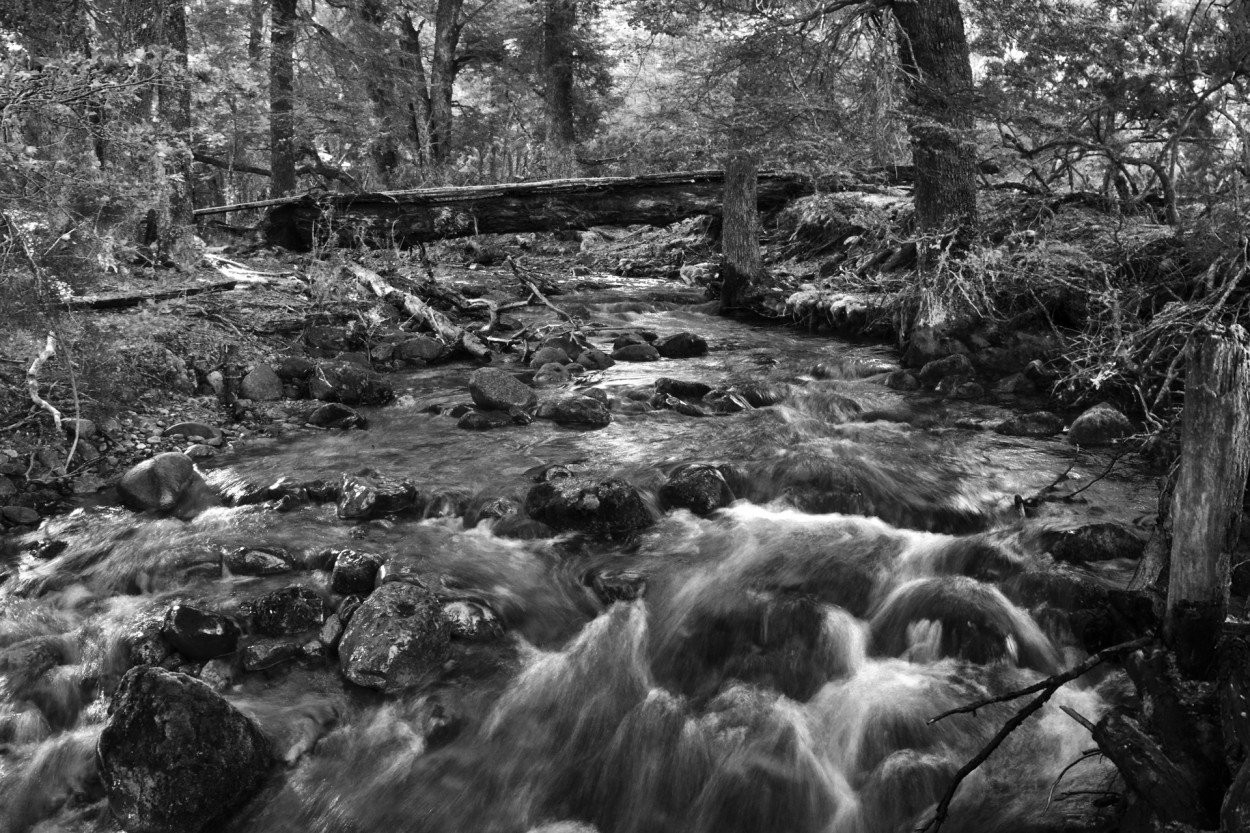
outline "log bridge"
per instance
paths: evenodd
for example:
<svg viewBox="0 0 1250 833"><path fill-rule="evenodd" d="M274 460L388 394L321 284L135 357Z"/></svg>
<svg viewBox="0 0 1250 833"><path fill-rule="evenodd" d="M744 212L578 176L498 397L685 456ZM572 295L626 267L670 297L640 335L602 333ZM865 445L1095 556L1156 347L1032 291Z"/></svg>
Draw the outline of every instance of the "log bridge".
<svg viewBox="0 0 1250 833"><path fill-rule="evenodd" d="M720 169L623 177L565 179L512 184L438 188L353 194L324 193L196 210L196 216L246 209L270 208L264 234L270 244L307 252L315 245L404 249L440 239L486 234L588 229L594 226L644 224L661 226L699 215L721 215L725 174ZM794 172L763 171L758 179L758 202L761 213L775 211L793 199L817 191L816 180ZM822 189L841 190L836 183L821 183Z"/></svg>

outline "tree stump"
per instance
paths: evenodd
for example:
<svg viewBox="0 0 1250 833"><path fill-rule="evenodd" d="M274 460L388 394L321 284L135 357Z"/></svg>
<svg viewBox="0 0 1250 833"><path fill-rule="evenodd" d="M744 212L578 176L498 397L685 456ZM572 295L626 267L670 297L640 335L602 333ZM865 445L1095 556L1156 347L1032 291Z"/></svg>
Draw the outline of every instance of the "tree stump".
<svg viewBox="0 0 1250 833"><path fill-rule="evenodd" d="M753 281L757 280L763 271L759 240L759 220L757 202L757 170L755 157L747 151L735 151L727 160L725 175L722 242L723 254L721 269L722 283L720 310L722 314L741 306L743 298Z"/></svg>
<svg viewBox="0 0 1250 833"><path fill-rule="evenodd" d="M1246 346L1247 332L1237 325L1225 331L1197 336L1188 357L1182 428L1181 464L1172 504L1173 534L1164 637L1176 654L1179 667L1191 678L1206 679L1214 672L1216 647L1228 611L1230 554L1237 541L1244 489L1250 465L1250 353Z"/></svg>

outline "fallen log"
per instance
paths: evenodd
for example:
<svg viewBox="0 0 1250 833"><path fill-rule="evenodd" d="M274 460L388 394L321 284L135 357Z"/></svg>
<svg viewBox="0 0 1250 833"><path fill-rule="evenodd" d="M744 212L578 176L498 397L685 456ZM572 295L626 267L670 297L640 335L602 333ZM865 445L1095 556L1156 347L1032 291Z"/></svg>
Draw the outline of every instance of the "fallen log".
<svg viewBox="0 0 1250 833"><path fill-rule="evenodd" d="M409 248L424 242L480 234L585 229L598 225L665 225L698 215L721 215L725 174L718 170L627 176L355 194L322 194L275 206L268 215L265 235L270 244L306 252L316 244L378 248ZM757 198L760 212L774 211L799 196L814 193L817 184L809 177L793 172L763 172L759 175Z"/></svg>
<svg viewBox="0 0 1250 833"><path fill-rule="evenodd" d="M1146 802L1163 823L1178 822L1191 825L1199 829L1211 829L1215 820L1201 801L1199 785L1187 771L1179 767L1166 756L1159 746L1132 717L1119 710L1112 710L1100 720L1093 731L1093 737L1102 753L1114 764L1138 798Z"/></svg>
<svg viewBox="0 0 1250 833"><path fill-rule="evenodd" d="M241 283L256 283L242 278L235 278L202 284L159 290L129 293L112 293L75 297L67 301L64 306L71 310L88 310L119 309L137 306L147 303L181 298L209 292L226 291L233 289Z"/></svg>
<svg viewBox="0 0 1250 833"><path fill-rule="evenodd" d="M396 289L375 272L357 264L349 264L346 268L359 283L372 291L375 295L402 310L428 327L447 345L458 346L480 361L491 362L491 350L478 335L456 325L443 314L415 295Z"/></svg>

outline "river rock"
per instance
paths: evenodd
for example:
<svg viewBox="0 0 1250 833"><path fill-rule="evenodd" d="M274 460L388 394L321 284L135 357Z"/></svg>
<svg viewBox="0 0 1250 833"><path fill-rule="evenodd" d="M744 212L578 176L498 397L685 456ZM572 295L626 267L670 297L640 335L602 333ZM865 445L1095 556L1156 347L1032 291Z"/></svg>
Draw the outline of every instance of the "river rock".
<svg viewBox="0 0 1250 833"><path fill-rule="evenodd" d="M264 364L257 364L243 378L240 384L239 394L241 398L259 401L271 401L283 398L283 382L273 369Z"/></svg>
<svg viewBox="0 0 1250 833"><path fill-rule="evenodd" d="M585 581L603 603L609 605L618 601L633 601L645 595L647 584L645 576L635 571L619 570L606 570L588 575Z"/></svg>
<svg viewBox="0 0 1250 833"><path fill-rule="evenodd" d="M258 633L270 636L280 636L294 634L322 626L328 612L324 599L314 591L305 587L292 586L267 593L253 600L250 605L252 627Z"/></svg>
<svg viewBox="0 0 1250 833"><path fill-rule="evenodd" d="M398 358L406 363L413 364L426 364L434 362L440 359L446 351L445 347L440 341L424 336L418 336L403 342L397 346L395 353Z"/></svg>
<svg viewBox="0 0 1250 833"><path fill-rule="evenodd" d="M323 356L332 356L350 347L352 340L344 329L340 327L321 325L309 326L304 334L304 340L311 353Z"/></svg>
<svg viewBox="0 0 1250 833"><path fill-rule="evenodd" d="M953 376L963 379L972 379L975 375L975 371L971 362L965 354L958 353L926 363L918 373L918 380L924 387L933 388L944 379Z"/></svg>
<svg viewBox="0 0 1250 833"><path fill-rule="evenodd" d="M1115 440L1130 435L1133 431L1131 423L1125 415L1108 404L1101 403L1090 408L1075 419L1069 429L1067 441L1072 445L1089 446L1098 446L1111 444Z"/></svg>
<svg viewBox="0 0 1250 833"><path fill-rule="evenodd" d="M299 641L288 639L275 639L256 642L249 645L243 650L241 663L244 670L252 672L268 669L293 660L301 656L301 645Z"/></svg>
<svg viewBox="0 0 1250 833"><path fill-rule="evenodd" d="M544 365L550 363L556 363L562 365L566 364L570 362L570 356L565 350L558 346L551 345L545 346L536 351L530 359L529 365L534 368L540 368Z"/></svg>
<svg viewBox="0 0 1250 833"><path fill-rule="evenodd" d="M336 552L331 579L331 589L336 593L345 595L362 594L367 595L373 590L379 569L386 559L376 554L347 549Z"/></svg>
<svg viewBox="0 0 1250 833"><path fill-rule="evenodd" d="M343 404L331 402L318 407L309 414L307 422L318 427L333 429L367 428L367 420L353 409Z"/></svg>
<svg viewBox="0 0 1250 833"><path fill-rule="evenodd" d="M302 356L288 356L282 358L274 368L276 374L284 381L298 383L306 381L316 367L316 362Z"/></svg>
<svg viewBox="0 0 1250 833"><path fill-rule="evenodd" d="M225 440L221 429L204 423L189 421L177 423L166 428L162 432L162 436L169 437L180 435L188 439L199 440L206 442L217 440L219 444Z"/></svg>
<svg viewBox="0 0 1250 833"><path fill-rule="evenodd" d="M279 550L243 547L234 550L226 554L223 560L226 567L233 575L260 576L267 576L280 574L292 571L296 566L287 554Z"/></svg>
<svg viewBox="0 0 1250 833"><path fill-rule="evenodd" d="M266 740L257 726L204 683L188 676L150 667L132 668L122 679L111 702L109 719L98 742L98 762L111 809L120 826L131 833L196 833L235 810L259 790L273 763Z"/></svg>
<svg viewBox="0 0 1250 833"><path fill-rule="evenodd" d="M656 392L687 399L701 399L713 390L712 386L700 381L691 381L662 377L656 380L654 384Z"/></svg>
<svg viewBox="0 0 1250 833"><path fill-rule="evenodd" d="M1061 433L1063 429L1063 419L1049 411L1039 411L1030 413L1017 415L1009 418L994 428L997 433L1012 436L1035 437L1047 437Z"/></svg>
<svg viewBox="0 0 1250 833"><path fill-rule="evenodd" d="M371 370L350 362L321 362L316 366L309 380L309 394L316 399L329 402L338 402L348 405L380 405L390 401L395 397L391 384Z"/></svg>
<svg viewBox="0 0 1250 833"><path fill-rule="evenodd" d="M601 370L609 368L615 364L615 360L605 352L597 349L588 349L578 354L575 359L576 363L589 370Z"/></svg>
<svg viewBox="0 0 1250 833"><path fill-rule="evenodd" d="M545 403L538 409L537 416L552 420L560 424L586 426L594 428L602 428L611 423L612 417L606 405L598 399L587 396L572 396Z"/></svg>
<svg viewBox="0 0 1250 833"><path fill-rule="evenodd" d="M162 624L162 634L172 647L185 657L195 661L205 661L234 652L237 648L240 636L240 628L232 619L221 614L180 603L172 605L167 611Z"/></svg>
<svg viewBox="0 0 1250 833"><path fill-rule="evenodd" d="M612 346L614 351L621 349L628 346L649 344L657 339L655 333L630 332L621 333L615 338Z"/></svg>
<svg viewBox="0 0 1250 833"><path fill-rule="evenodd" d="M742 395L730 389L715 389L702 397L702 405L711 412L721 414L736 413L753 408Z"/></svg>
<svg viewBox="0 0 1250 833"><path fill-rule="evenodd" d="M29 507L16 505L0 506L0 521L7 525L18 526L34 526L40 522L41 517L37 511Z"/></svg>
<svg viewBox="0 0 1250 833"><path fill-rule="evenodd" d="M153 510L184 516L194 514L212 502L212 493L188 456L177 452L165 452L137 464L121 476L117 489L123 504L136 511Z"/></svg>
<svg viewBox="0 0 1250 833"><path fill-rule="evenodd" d="M662 357L656 348L650 344L644 342L625 345L614 350L611 357L616 361L633 362L644 362L657 361Z"/></svg>
<svg viewBox="0 0 1250 833"><path fill-rule="evenodd" d="M450 635L455 638L473 641L488 641L500 638L503 634L504 630L495 613L484 603L476 600L464 599L448 602L442 606L441 612L450 629Z"/></svg>
<svg viewBox="0 0 1250 833"><path fill-rule="evenodd" d="M1079 564L1117 559L1139 559L1145 548L1145 541L1131 530L1117 523L1096 523L1069 530L1048 535L1047 547L1053 557L1059 561Z"/></svg>
<svg viewBox="0 0 1250 833"><path fill-rule="evenodd" d="M340 519L356 520L382 517L386 515L416 511L419 507L419 494L414 484L408 481L376 476L368 478L345 474L342 479L337 502L337 514Z"/></svg>
<svg viewBox="0 0 1250 833"><path fill-rule="evenodd" d="M883 381L886 387L894 390L907 391L914 391L920 389L920 381L911 373L905 370L895 370L885 375Z"/></svg>
<svg viewBox="0 0 1250 833"><path fill-rule="evenodd" d="M554 386L566 384L571 380L570 371L562 364L551 362L541 366L533 378L533 385L538 386Z"/></svg>
<svg viewBox="0 0 1250 833"><path fill-rule="evenodd" d="M596 483L576 478L564 478L538 484L527 494L525 508L530 517L558 530L583 530L616 537L629 536L650 525L654 520L638 490L626 481L613 478Z"/></svg>
<svg viewBox="0 0 1250 833"><path fill-rule="evenodd" d="M783 386L770 385L757 382L748 381L736 383L726 390L739 394L748 404L756 408L767 407L777 404L783 400L789 391Z"/></svg>
<svg viewBox="0 0 1250 833"><path fill-rule="evenodd" d="M513 424L514 420L499 411L486 411L470 410L462 415L457 422L457 427L464 430L483 431L490 430Z"/></svg>
<svg viewBox="0 0 1250 833"><path fill-rule="evenodd" d="M449 652L450 627L443 615L438 599L427 589L409 583L395 582L382 585L369 596L354 613L339 642L339 650L344 676L354 684L390 693L411 687L437 674Z"/></svg>
<svg viewBox="0 0 1250 833"><path fill-rule="evenodd" d="M1035 392L1036 388L1033 382L1026 376L1022 373L1015 373L1001 378L995 386L995 390L1001 393L1016 394L1026 394Z"/></svg>
<svg viewBox="0 0 1250 833"><path fill-rule="evenodd" d="M660 489L658 495L661 508L665 510L685 508L697 515L706 516L732 502L734 495L718 468L707 465L689 465L675 470Z"/></svg>
<svg viewBox="0 0 1250 833"><path fill-rule="evenodd" d="M708 351L708 344L702 336L687 332L681 332L658 340L654 345L659 354L664 358L677 359L691 358L706 355Z"/></svg>
<svg viewBox="0 0 1250 833"><path fill-rule="evenodd" d="M494 368L480 368L470 376L469 388L473 401L478 407L489 410L508 410L512 408L529 408L537 402L537 395L532 389L507 372Z"/></svg>
<svg viewBox="0 0 1250 833"><path fill-rule="evenodd" d="M96 434L98 429L95 423L89 419L81 418L67 418L62 420L62 428L65 432L68 439L72 441L77 437L80 441L93 439Z"/></svg>

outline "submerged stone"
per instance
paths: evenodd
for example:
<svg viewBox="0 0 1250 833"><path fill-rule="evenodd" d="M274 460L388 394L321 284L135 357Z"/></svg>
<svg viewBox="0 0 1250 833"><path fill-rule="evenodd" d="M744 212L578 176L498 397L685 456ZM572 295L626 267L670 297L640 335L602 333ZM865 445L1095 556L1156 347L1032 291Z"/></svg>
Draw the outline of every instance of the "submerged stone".
<svg viewBox="0 0 1250 833"><path fill-rule="evenodd" d="M186 604L175 604L167 610L162 627L162 633L167 641L183 656L191 660L205 661L234 652L237 648L240 636L240 628L231 618L215 612L204 610Z"/></svg>

